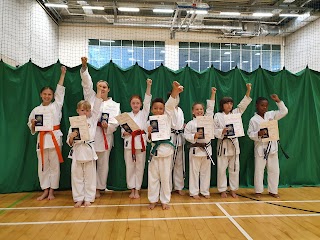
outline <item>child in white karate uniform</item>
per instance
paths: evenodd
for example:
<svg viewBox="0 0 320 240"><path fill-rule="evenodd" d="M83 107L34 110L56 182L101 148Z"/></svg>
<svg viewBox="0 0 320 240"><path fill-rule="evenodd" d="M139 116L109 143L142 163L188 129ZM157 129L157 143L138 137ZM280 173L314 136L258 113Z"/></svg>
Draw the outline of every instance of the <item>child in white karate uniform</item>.
<svg viewBox="0 0 320 240"><path fill-rule="evenodd" d="M103 80L97 81L97 88L101 88L101 96L103 100L100 110L101 114L108 114L108 121L104 120L100 116L98 123L98 127L96 131L95 140L94 145L96 153L98 157L97 164L97 181L96 198L100 198L100 191L104 191L107 186L107 182L109 167L109 161L110 153L112 149L114 142L114 138L113 134L117 129L118 123L114 117L121 114L120 108L120 104L112 100L112 98L107 96L110 91L108 83ZM91 77L88 70L86 56L81 58L82 63L82 67L80 71L82 82L84 98L85 100L89 101L90 105L93 106L95 99L96 94L93 89L93 85Z"/></svg>
<svg viewBox="0 0 320 240"><path fill-rule="evenodd" d="M184 155L184 148L185 140L183 136L184 128L185 127L184 120L184 114L182 110L179 106L175 106L174 113L175 117L172 119L171 138L173 144L174 144L175 148L172 160L172 168L171 172L172 176L170 178L170 188L174 191L181 195L186 194L182 191L184 187L185 162ZM171 95L171 92L168 93L168 99Z"/></svg>
<svg viewBox="0 0 320 240"><path fill-rule="evenodd" d="M191 143L190 147L189 156L189 192L190 196L196 199L200 199L199 193L206 198L210 198L210 194L209 187L210 189L211 166L211 162L210 160L212 153L211 141L208 142L204 139L199 139L199 135L200 136L204 134L197 131L197 123L196 116L213 116L215 101L216 88L213 87L211 90L211 97L207 102L206 113L204 113L204 105L201 103L194 103L192 107L193 120L188 122L185 128L184 135L186 140ZM200 181L200 188L199 185L199 179Z"/></svg>
<svg viewBox="0 0 320 240"><path fill-rule="evenodd" d="M148 170L148 198L150 202L149 209L154 209L158 201L160 200L163 210L169 209L169 203L171 198L170 177L171 176L172 156L174 152L174 147L170 139L166 139L168 140L163 140L152 142L152 147L149 160L150 160ZM175 117L174 111L179 102L179 93L183 92L183 87L177 82L173 82L173 87L171 95L166 104L162 98L157 98L152 101L151 111L153 115L166 115L168 121L172 128L172 121ZM151 136L152 128L150 125L148 128L148 138L151 142Z"/></svg>
<svg viewBox="0 0 320 240"><path fill-rule="evenodd" d="M271 97L276 103L279 109L280 110L274 111L268 111L268 100L263 97L259 97L256 101L256 109L257 111L254 116L250 119L248 131L248 135L254 142L255 164L254 183L256 196L260 198L262 193L264 189L263 183L264 175L264 170L267 166L268 180L268 191L270 195L276 198L279 198L278 190L279 176L280 173L278 157L278 145L277 141L262 142L262 138L265 130L260 129L260 124L267 121L274 120L279 120L288 114L288 110L283 101L282 102L276 94L272 94Z"/></svg>
<svg viewBox="0 0 320 240"><path fill-rule="evenodd" d="M147 121L150 111L151 93L152 79L146 79L147 86L146 91L144 99L142 111L141 109L142 105L142 101L141 97L137 95L133 95L130 100L130 104L132 111L128 113L129 115L139 127L140 129L133 132L127 132L123 127L121 130L122 136L124 140L124 157L126 165L126 174L127 188L131 190L129 197L133 199L137 199L141 197L139 193L142 184L144 172L146 157L146 135L145 131L147 127Z"/></svg>
<svg viewBox="0 0 320 240"><path fill-rule="evenodd" d="M80 101L77 106L77 113L81 116L86 116L87 123L89 128L89 134L90 140L86 141L73 139L79 134L76 131L72 132L72 128L70 126L68 135L67 140L68 145L72 147L70 151L69 158L72 158L71 175L72 191L73 199L76 204L74 206L78 208L83 204L86 206L90 206L95 199L96 189L96 161L98 158L93 145L96 133L97 123L101 115L100 112L101 103L104 101L101 97L101 90L102 89L98 88L96 98L91 112L91 106L89 102L85 100ZM80 134L81 137L81 131Z"/></svg>
<svg viewBox="0 0 320 240"><path fill-rule="evenodd" d="M60 123L62 115L61 111L63 104L65 92L65 88L63 85L66 72L66 67L62 66L60 78L55 93L51 87L43 87L40 94L42 101L41 105L33 109L29 116L28 125L33 136L36 133L35 128L37 121L35 115L38 113L50 112L52 114L53 126L53 131L40 131L38 135L37 145L38 167L38 174L41 188L44 190L43 194L36 200L42 200L46 198L49 200L54 200L54 189L59 188L60 172L60 165L63 161L61 152L62 140L63 135L60 129ZM55 101L51 102L54 96Z"/></svg>
<svg viewBox="0 0 320 240"><path fill-rule="evenodd" d="M249 83L245 85L247 89L246 94L242 100L238 105L237 108L233 109L233 99L229 97L225 97L220 100L220 108L219 112L215 114L214 119L215 137L218 138L217 147L217 186L222 198L227 198L227 179L226 170L228 167L229 177L230 193L232 197L236 198L237 196L236 191L239 187L239 158L240 150L239 145L238 138L227 138L226 135L228 129L225 123L224 116L230 114L243 113L252 100L250 97L251 88L251 84Z"/></svg>

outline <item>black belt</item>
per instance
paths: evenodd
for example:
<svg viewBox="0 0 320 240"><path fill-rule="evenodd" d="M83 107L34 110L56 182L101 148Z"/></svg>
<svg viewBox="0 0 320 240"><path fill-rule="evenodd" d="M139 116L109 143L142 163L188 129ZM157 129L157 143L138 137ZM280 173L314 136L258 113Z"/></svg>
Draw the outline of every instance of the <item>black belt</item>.
<svg viewBox="0 0 320 240"><path fill-rule="evenodd" d="M211 142L205 143L199 143L195 142L197 143L192 144L191 143L189 147L191 148L192 147L197 147L201 148L205 150L207 155L207 159L209 159L212 163L214 166L215 164L213 160L211 155L208 150L208 147L211 146Z"/></svg>

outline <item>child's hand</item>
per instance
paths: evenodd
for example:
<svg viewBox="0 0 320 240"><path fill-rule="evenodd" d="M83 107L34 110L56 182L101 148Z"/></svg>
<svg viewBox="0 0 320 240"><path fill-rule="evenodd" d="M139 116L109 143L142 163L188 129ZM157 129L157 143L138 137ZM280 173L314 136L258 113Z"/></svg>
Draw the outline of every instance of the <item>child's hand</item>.
<svg viewBox="0 0 320 240"><path fill-rule="evenodd" d="M211 93L214 94L216 94L217 89L214 87L211 88Z"/></svg>
<svg viewBox="0 0 320 240"><path fill-rule="evenodd" d="M125 131L124 133L123 131L123 136L127 136L132 135L130 133Z"/></svg>
<svg viewBox="0 0 320 240"><path fill-rule="evenodd" d="M152 127L150 126L148 126L148 134L151 134L152 132Z"/></svg>
<svg viewBox="0 0 320 240"><path fill-rule="evenodd" d="M105 129L109 128L108 127L108 123L106 121L102 121L101 124L101 126Z"/></svg>
<svg viewBox="0 0 320 240"><path fill-rule="evenodd" d="M87 57L81 57L82 67L85 68L87 67L87 59L88 61Z"/></svg>
<svg viewBox="0 0 320 240"><path fill-rule="evenodd" d="M247 90L251 91L252 84L251 83L247 83L246 86Z"/></svg>
<svg viewBox="0 0 320 240"><path fill-rule="evenodd" d="M266 134L268 132L265 130L259 130L258 132L258 136L262 136Z"/></svg>
<svg viewBox="0 0 320 240"><path fill-rule="evenodd" d="M61 74L66 74L67 69L66 68L65 66L61 66Z"/></svg>
<svg viewBox="0 0 320 240"><path fill-rule="evenodd" d="M199 137L200 136L203 134L196 132L194 135L194 140L197 140Z"/></svg>
<svg viewBox="0 0 320 240"><path fill-rule="evenodd" d="M225 127L222 132L222 135L225 135L227 133L228 129L229 128Z"/></svg>
<svg viewBox="0 0 320 240"><path fill-rule="evenodd" d="M152 84L152 79L149 78L145 81L147 82L147 86L151 86Z"/></svg>
<svg viewBox="0 0 320 240"><path fill-rule="evenodd" d="M276 94L272 94L271 96L271 100L272 98L276 103L277 101L277 103L281 101L277 95Z"/></svg>
<svg viewBox="0 0 320 240"><path fill-rule="evenodd" d="M75 132L71 132L69 136L71 137L69 138L73 140L78 134L78 133L74 131Z"/></svg>
<svg viewBox="0 0 320 240"><path fill-rule="evenodd" d="M37 121L36 119L31 119L31 124L33 129L34 128Z"/></svg>

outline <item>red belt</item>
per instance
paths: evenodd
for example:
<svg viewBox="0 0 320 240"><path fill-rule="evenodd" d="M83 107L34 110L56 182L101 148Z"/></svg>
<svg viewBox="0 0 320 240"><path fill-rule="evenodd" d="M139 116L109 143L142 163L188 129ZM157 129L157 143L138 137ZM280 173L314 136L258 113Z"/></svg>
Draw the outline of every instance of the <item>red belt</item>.
<svg viewBox="0 0 320 240"><path fill-rule="evenodd" d="M101 124L101 122L99 122L98 121L97 126L101 127L102 132L104 140L105 150L108 150L108 143L106 135L104 131L104 129Z"/></svg>
<svg viewBox="0 0 320 240"><path fill-rule="evenodd" d="M145 132L146 131L138 129L140 130L137 130L131 133L132 138L131 145L132 155L133 161L136 161L136 157L135 152L136 154L135 150L136 152L135 145L135 137L139 135L140 135L140 137L142 148L141 150L142 152L146 150L145 147L144 140L142 134L145 134Z"/></svg>

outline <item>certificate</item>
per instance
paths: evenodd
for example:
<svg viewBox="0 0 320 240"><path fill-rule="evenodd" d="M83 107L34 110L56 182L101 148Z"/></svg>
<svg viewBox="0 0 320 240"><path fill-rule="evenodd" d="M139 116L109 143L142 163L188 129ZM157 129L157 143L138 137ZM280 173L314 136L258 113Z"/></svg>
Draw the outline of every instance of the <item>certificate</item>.
<svg viewBox="0 0 320 240"><path fill-rule="evenodd" d="M107 123L110 123L117 124L117 122L115 118L119 113L119 109L118 104L116 105L112 105L114 104L110 105L103 106L102 111L101 121L102 123L102 118L104 114L107 114L108 115L108 119Z"/></svg>
<svg viewBox="0 0 320 240"><path fill-rule="evenodd" d="M262 138L262 142L275 141L279 140L278 122L277 120L272 120L270 121L262 122L260 125L260 130L261 130L265 133L260 137Z"/></svg>
<svg viewBox="0 0 320 240"><path fill-rule="evenodd" d="M242 121L241 114L239 113L235 114L232 114L224 115L225 126L227 129L226 137L230 138L239 137L245 136Z"/></svg>
<svg viewBox="0 0 320 240"><path fill-rule="evenodd" d="M76 140L89 141L90 139L89 129L86 116L84 115L80 116L69 117L69 119L70 123L72 132L77 132L77 135L75 139L73 140Z"/></svg>
<svg viewBox="0 0 320 240"><path fill-rule="evenodd" d="M165 140L170 139L171 135L171 122L167 115L154 115L156 116L151 116L149 117L150 121L150 125L152 128L151 138L153 142L154 141Z"/></svg>
<svg viewBox="0 0 320 240"><path fill-rule="evenodd" d="M212 139L214 139L214 128L213 117L211 116L198 116L196 117L197 127L197 131L199 134L198 140L199 139L205 139L208 141L210 141Z"/></svg>
<svg viewBox="0 0 320 240"><path fill-rule="evenodd" d="M115 117L115 118L121 126L126 132L132 133L132 132L140 129L139 127L130 116L128 113L123 113L119 115Z"/></svg>
<svg viewBox="0 0 320 240"><path fill-rule="evenodd" d="M45 110L40 112L40 111L35 113L35 117L36 121L35 126L35 131L52 131L53 129L53 116L51 112Z"/></svg>

